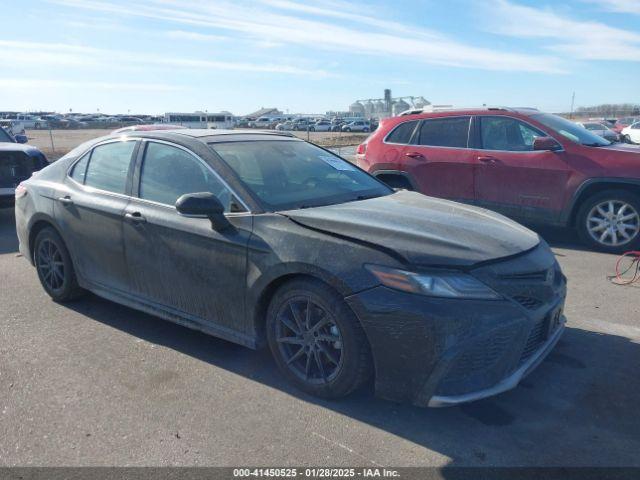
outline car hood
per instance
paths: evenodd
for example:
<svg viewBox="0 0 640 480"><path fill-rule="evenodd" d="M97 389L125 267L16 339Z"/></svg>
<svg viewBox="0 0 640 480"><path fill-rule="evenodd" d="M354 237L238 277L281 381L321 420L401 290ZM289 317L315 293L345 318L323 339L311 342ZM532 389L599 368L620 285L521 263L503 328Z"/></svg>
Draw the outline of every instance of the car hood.
<svg viewBox="0 0 640 480"><path fill-rule="evenodd" d="M601 151L605 151L608 153L610 152L614 154L618 152L640 155L640 146L636 145L629 144L623 143L613 143L613 144L605 146L595 148L596 150ZM636 158L640 159L640 156Z"/></svg>
<svg viewBox="0 0 640 480"><path fill-rule="evenodd" d="M519 254L535 247L541 242L538 235L526 228L496 213L458 203L426 196L415 192L401 191L388 196L328 206L281 212L293 221L303 226L378 248L387 252L392 251L406 263L411 265L466 267L479 263Z"/></svg>

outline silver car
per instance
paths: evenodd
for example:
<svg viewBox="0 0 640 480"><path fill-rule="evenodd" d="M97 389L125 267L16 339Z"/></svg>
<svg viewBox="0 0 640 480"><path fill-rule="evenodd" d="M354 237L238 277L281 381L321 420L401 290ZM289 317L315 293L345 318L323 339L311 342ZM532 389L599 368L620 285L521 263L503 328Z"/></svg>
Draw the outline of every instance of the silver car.
<svg viewBox="0 0 640 480"><path fill-rule="evenodd" d="M575 122L579 125L595 134L612 142L616 142L620 141L620 135L602 123L596 122Z"/></svg>

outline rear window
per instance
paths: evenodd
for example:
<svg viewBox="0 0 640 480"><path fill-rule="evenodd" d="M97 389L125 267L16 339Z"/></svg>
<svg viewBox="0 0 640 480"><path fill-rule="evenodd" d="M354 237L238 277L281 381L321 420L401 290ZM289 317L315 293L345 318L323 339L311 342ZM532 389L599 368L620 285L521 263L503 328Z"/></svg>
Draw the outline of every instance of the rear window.
<svg viewBox="0 0 640 480"><path fill-rule="evenodd" d="M461 148L466 148L468 144L470 117L448 117L442 118L424 120L420 129L419 139L418 144L426 146L435 146Z"/></svg>
<svg viewBox="0 0 640 480"><path fill-rule="evenodd" d="M387 143L406 144L410 142L412 135L418 123L418 120L401 123L387 136L386 141Z"/></svg>
<svg viewBox="0 0 640 480"><path fill-rule="evenodd" d="M85 185L93 187L98 189L116 193L124 194L126 189L126 181L132 154L136 141L123 141L121 142L115 142L97 146L92 151L88 167L86 172Z"/></svg>

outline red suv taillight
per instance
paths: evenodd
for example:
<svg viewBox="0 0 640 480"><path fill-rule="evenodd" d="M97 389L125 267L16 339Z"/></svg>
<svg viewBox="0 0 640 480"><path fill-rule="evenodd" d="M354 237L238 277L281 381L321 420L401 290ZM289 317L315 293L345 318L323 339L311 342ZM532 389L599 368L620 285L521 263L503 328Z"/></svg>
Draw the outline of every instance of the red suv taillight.
<svg viewBox="0 0 640 480"><path fill-rule="evenodd" d="M21 184L19 184L15 189L15 197L16 199L24 197L27 193L27 190L25 186Z"/></svg>
<svg viewBox="0 0 640 480"><path fill-rule="evenodd" d="M366 153L367 145L366 143L359 144L356 150L356 154L360 155L364 155Z"/></svg>

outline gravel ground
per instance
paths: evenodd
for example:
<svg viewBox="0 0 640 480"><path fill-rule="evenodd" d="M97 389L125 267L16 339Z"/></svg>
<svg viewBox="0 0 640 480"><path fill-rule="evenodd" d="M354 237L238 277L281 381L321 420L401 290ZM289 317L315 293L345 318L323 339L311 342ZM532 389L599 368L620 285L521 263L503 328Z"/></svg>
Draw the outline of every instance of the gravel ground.
<svg viewBox="0 0 640 480"><path fill-rule="evenodd" d="M614 286L604 278L613 268L615 256L583 251L565 231L544 231L569 279L568 327L556 350L516 390L469 405L445 409L424 409L377 400L368 388L340 401L321 401L296 391L283 381L267 351L252 351L91 296L65 306L52 302L40 287L34 269L18 255L12 210L0 211L0 442L0 465L74 466L79 465L201 465L224 466L249 465L470 466L640 466L640 417L637 410L640 399L640 289Z"/></svg>

